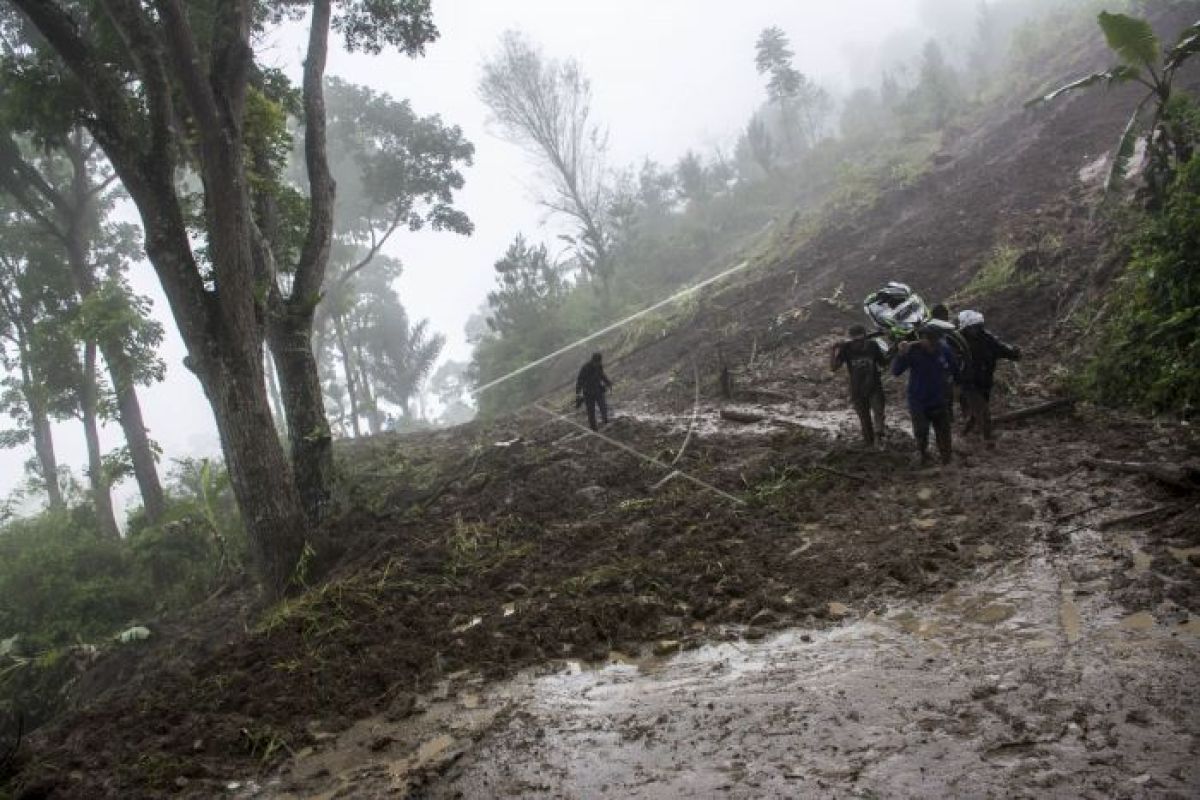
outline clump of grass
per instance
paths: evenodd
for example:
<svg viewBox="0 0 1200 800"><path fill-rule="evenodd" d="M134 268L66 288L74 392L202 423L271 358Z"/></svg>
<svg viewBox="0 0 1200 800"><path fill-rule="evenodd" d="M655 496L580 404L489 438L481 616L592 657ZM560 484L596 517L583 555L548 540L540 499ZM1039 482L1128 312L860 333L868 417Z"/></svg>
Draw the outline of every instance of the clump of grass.
<svg viewBox="0 0 1200 800"><path fill-rule="evenodd" d="M994 247L981 268L977 271L968 284L952 297L953 302L982 297L1007 289L1033 284L1035 277L1030 274L1022 274L1017 265L1023 250L1010 243L1003 243Z"/></svg>

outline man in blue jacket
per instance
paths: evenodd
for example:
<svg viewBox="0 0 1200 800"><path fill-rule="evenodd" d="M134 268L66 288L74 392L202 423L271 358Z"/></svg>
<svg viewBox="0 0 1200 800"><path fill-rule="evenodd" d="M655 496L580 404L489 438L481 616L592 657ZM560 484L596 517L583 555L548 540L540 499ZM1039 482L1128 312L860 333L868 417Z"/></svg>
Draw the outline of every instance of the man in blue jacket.
<svg viewBox="0 0 1200 800"><path fill-rule="evenodd" d="M933 462L928 453L930 427L934 430L942 464L949 464L952 456L951 423L948 405L951 399L946 396L947 376L958 378L957 363L952 352L937 329L925 327L916 342L901 342L892 364L892 374L896 376L909 372L907 398L914 434L919 449L922 466Z"/></svg>

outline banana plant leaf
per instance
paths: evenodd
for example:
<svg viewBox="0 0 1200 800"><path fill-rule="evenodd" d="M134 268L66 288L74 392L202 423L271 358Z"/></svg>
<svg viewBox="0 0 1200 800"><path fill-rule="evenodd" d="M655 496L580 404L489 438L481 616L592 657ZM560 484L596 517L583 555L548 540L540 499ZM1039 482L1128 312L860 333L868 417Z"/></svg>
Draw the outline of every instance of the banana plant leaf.
<svg viewBox="0 0 1200 800"><path fill-rule="evenodd" d="M1198 21L1182 33L1179 41L1166 56L1165 63L1165 69L1172 72L1191 56L1200 51L1200 21Z"/></svg>
<svg viewBox="0 0 1200 800"><path fill-rule="evenodd" d="M1126 82L1137 78L1141 75L1137 69L1128 65L1119 65L1105 71L1091 74L1060 87L1046 94L1034 98L1026 102L1024 106L1029 107L1052 101L1065 94L1103 82L1109 85Z"/></svg>
<svg viewBox="0 0 1200 800"><path fill-rule="evenodd" d="M1126 64L1153 66L1158 64L1162 57L1162 47L1150 24L1145 20L1118 13L1100 12L1099 17L1099 24L1111 49L1115 51Z"/></svg>

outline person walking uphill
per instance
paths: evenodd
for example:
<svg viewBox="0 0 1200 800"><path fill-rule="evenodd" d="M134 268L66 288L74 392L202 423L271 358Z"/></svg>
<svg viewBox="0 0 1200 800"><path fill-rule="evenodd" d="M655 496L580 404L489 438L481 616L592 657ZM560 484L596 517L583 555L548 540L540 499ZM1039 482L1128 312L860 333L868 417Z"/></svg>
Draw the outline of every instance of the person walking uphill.
<svg viewBox="0 0 1200 800"><path fill-rule="evenodd" d="M835 346L831 353L830 362L831 372L843 365L847 366L850 400L859 418L864 441L868 447L873 445L882 447L885 430L884 413L884 395L880 371L886 364L886 356L876 341L868 338L866 328L861 325L852 325L848 332L851 338Z"/></svg>
<svg viewBox="0 0 1200 800"><path fill-rule="evenodd" d="M1021 356L1020 348L1006 344L985 328L983 315L977 311L967 310L959 313L959 329L969 348L970 358L961 378L961 390L968 417L964 433L968 432L977 427L988 448L993 448L994 444L990 406L990 398L997 361L1001 359L1019 360Z"/></svg>
<svg viewBox="0 0 1200 800"><path fill-rule="evenodd" d="M898 376L909 371L907 398L914 434L919 449L922 466L932 462L928 452L930 427L934 430L942 463L949 464L952 456L951 426L946 395L946 372L957 379L958 370L955 358L937 329L923 328L917 342L900 342L898 353L892 363L892 374Z"/></svg>
<svg viewBox="0 0 1200 800"><path fill-rule="evenodd" d="M601 353L594 353L589 361L580 369L576 383L576 407L585 403L590 428L597 431L596 411L599 410L602 423L608 424L608 409L604 393L613 385L604 372Z"/></svg>

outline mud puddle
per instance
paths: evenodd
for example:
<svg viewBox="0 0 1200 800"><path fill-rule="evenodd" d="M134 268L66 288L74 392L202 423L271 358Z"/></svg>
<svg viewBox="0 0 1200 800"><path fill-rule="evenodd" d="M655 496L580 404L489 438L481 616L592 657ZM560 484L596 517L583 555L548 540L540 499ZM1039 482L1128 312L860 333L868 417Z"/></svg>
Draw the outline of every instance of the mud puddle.
<svg viewBox="0 0 1200 800"><path fill-rule="evenodd" d="M1197 704L1200 699L1200 641L1195 620L1149 608L1133 614L1110 605L1096 566L1107 566L1105 541L1086 532L1076 538L1073 558L1036 555L1016 564L982 565L976 579L923 604L890 604L882 597L869 610L831 602L829 614L845 622L825 630L791 630L766 640L717 643L667 657L632 658L616 654L603 666L567 662L493 686L460 675L418 716L393 724L379 718L358 723L323 750L298 756L266 794L273 797L636 797L723 796L976 797L1048 794L1075 796L1193 796L1200 787ZM1079 573L1094 576L1084 585L1071 578Z"/></svg>

